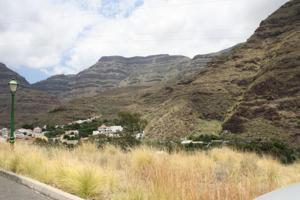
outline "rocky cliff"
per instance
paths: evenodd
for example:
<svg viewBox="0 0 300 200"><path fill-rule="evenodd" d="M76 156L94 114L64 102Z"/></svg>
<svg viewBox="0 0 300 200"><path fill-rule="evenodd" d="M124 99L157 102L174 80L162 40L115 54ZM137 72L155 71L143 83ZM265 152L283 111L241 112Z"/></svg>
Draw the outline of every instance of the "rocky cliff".
<svg viewBox="0 0 300 200"><path fill-rule="evenodd" d="M299 135L300 131L300 0L295 0L287 3L267 19L263 21L252 37L247 42L248 48L254 48L258 51L264 50L264 53L259 62L257 63L258 60L252 59L251 67L259 69L256 75L249 80L250 83L239 100L234 106L232 110L229 114L223 126L223 128L237 134L241 134L252 137L261 137L266 138L270 137L286 139L290 144L300 144L300 139Z"/></svg>
<svg viewBox="0 0 300 200"><path fill-rule="evenodd" d="M75 75L71 75L67 76L63 75L54 76L44 81L39 82L33 85L34 88L44 91L47 91L56 95L63 99L67 99L84 96L93 96L103 91L116 88L132 86L151 86L160 83L165 83L176 78L180 79L188 74L192 74L200 68L198 67L204 67L211 59L216 54L210 54L206 55L200 56L197 59L198 65L190 65L192 59L182 56L158 55L143 57L135 57L127 58L119 56L102 57L96 64L85 70Z"/></svg>

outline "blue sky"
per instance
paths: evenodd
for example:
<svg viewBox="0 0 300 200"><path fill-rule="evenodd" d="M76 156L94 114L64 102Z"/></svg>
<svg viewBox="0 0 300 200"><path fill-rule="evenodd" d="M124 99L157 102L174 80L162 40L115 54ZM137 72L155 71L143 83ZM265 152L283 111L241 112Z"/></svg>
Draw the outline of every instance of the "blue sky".
<svg viewBox="0 0 300 200"><path fill-rule="evenodd" d="M184 55L191 57L201 54L218 51L244 41L251 35L258 26L260 22L286 2L286 0L165 0L38 0L0 0L0 61L24 76L31 83L44 79L52 75L76 73L94 64L102 56L118 55L125 56L142 56L165 53L171 54Z"/></svg>
<svg viewBox="0 0 300 200"><path fill-rule="evenodd" d="M40 80L44 80L49 77L49 74L48 74L44 72L39 69L34 69L24 66L21 67L15 70L19 73L19 74L27 79L30 83L34 83L40 81Z"/></svg>

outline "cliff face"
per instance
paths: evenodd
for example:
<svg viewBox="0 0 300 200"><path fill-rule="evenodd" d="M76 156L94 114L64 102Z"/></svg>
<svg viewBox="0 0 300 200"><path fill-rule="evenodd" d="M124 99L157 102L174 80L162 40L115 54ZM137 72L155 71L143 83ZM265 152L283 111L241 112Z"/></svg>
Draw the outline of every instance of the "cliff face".
<svg viewBox="0 0 300 200"><path fill-rule="evenodd" d="M28 82L21 76L15 72L11 70L3 64L0 64L0 127L9 127L10 114L11 98L8 83L10 79L14 78L18 81L19 85L16 95L16 109L15 116L16 126L18 127L26 123L31 123L36 120L37 120L39 116L43 114L57 106L60 105L59 101L54 97L49 95L45 92L33 90Z"/></svg>
<svg viewBox="0 0 300 200"><path fill-rule="evenodd" d="M214 55L215 54L210 54L197 58L198 66L190 65L192 59L182 56L158 55L143 57L137 57L127 58L119 56L103 57L94 65L87 69L75 75L68 76L62 75L51 77L44 81L34 84L33 87L40 90L47 91L56 95L63 99L86 96L93 96L100 92L115 88L135 86L152 86L158 83L165 83L172 79L181 78L188 74L193 73L199 69L199 67L204 67L211 60Z"/></svg>

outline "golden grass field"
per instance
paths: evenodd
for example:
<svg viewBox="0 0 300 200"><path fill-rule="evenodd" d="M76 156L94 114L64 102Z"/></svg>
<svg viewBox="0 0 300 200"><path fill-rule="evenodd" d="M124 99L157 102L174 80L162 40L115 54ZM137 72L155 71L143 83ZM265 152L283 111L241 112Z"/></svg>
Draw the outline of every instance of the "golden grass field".
<svg viewBox="0 0 300 200"><path fill-rule="evenodd" d="M147 147L140 147L126 153L112 146L108 146L100 151L94 144L85 144L73 150L69 150L61 148L48 148L17 143L12 152L8 144L0 143L0 167L32 178L85 198L90 199L135 200L249 200L262 194L283 186L300 181L300 163L289 165L284 165L269 157L260 157L252 153L242 153L227 148L215 149L205 152L188 153L186 152L168 153Z"/></svg>

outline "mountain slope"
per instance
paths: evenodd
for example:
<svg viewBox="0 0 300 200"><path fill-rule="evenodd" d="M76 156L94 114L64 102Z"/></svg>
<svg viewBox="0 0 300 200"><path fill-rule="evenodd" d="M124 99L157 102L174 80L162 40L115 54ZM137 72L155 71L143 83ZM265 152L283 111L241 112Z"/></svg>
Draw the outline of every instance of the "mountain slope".
<svg viewBox="0 0 300 200"><path fill-rule="evenodd" d="M228 130L233 133L238 133L245 137L268 139L275 138L280 138L292 144L299 144L298 134L300 133L299 121L300 115L299 111L300 65L299 59L300 51L300 0L295 0L287 3L262 23L251 38L245 43L237 46L227 53L222 55L215 59L187 85L173 87L173 94L169 95L169 99L163 102L164 106L156 110L147 128L148 132L151 136L183 136L194 131L205 133L221 132L220 125L224 123L223 130Z"/></svg>
<svg viewBox="0 0 300 200"><path fill-rule="evenodd" d="M225 130L253 137L277 137L282 138L288 141L292 144L299 144L300 140L299 136L300 130L300 1L296 0L288 3L266 20L262 22L260 27L256 32L254 36L249 39L248 43L252 44L258 41L265 41L263 45L266 51L262 68L247 89L242 97L241 101L236 104L233 111L231 112L223 126Z"/></svg>
<svg viewBox="0 0 300 200"><path fill-rule="evenodd" d="M10 79L14 78L18 81L19 85L16 95L16 110L15 114L16 120L15 119L17 128L25 123L32 123L33 121L38 119L39 115L43 114L52 109L60 104L58 100L54 97L47 94L47 93L31 89L30 84L21 76L15 72L6 67L4 64L0 64L0 123L0 127L9 127L11 98L8 83Z"/></svg>
<svg viewBox="0 0 300 200"><path fill-rule="evenodd" d="M0 64L0 88L7 88L9 80L13 78L17 80L21 87L29 87L30 85L26 80L15 72L9 69L5 64L1 63Z"/></svg>
<svg viewBox="0 0 300 200"><path fill-rule="evenodd" d="M248 41L220 54L216 57L213 57L207 67L202 68L197 56L192 60L189 67L197 70L179 79L148 87L126 87L103 92L93 98L75 99L64 105L64 110L44 117L43 120L52 119L69 119L77 113L81 113L81 118L90 114L101 114L105 117L111 117L121 110L125 110L142 113L149 122L146 131L148 137L157 138L182 137L193 132L208 133L219 133L223 130L227 130L233 134L239 134L244 137L268 139L273 138L281 138L293 144L299 144L298 134L300 133L299 122L299 54L299 32L300 0L293 0L284 5L264 21Z"/></svg>
<svg viewBox="0 0 300 200"><path fill-rule="evenodd" d="M33 87L40 90L47 91L58 96L63 99L68 99L85 96L93 96L100 92L116 88L134 86L152 86L159 83L165 83L175 78L179 79L195 72L200 67L204 67L216 54L200 55L198 59L199 63L195 69L195 65L190 65L192 59L182 56L158 55L143 57L135 57L127 58L119 56L102 57L96 64L85 70L75 75L71 75L67 76L63 75L54 76L44 81L39 82L33 85Z"/></svg>

